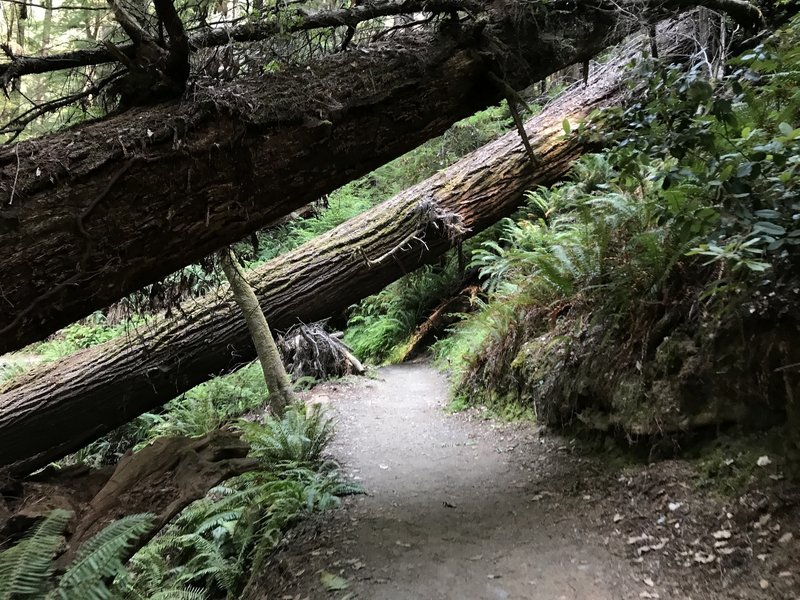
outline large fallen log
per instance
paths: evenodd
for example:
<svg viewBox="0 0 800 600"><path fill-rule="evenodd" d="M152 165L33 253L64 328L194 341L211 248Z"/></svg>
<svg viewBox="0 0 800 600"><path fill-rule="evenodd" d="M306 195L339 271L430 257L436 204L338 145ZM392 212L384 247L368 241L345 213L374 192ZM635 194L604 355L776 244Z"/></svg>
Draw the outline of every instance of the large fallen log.
<svg viewBox="0 0 800 600"><path fill-rule="evenodd" d="M0 149L0 353L20 348L234 241L445 131L454 122L502 98L510 86L518 88L576 62L585 61L666 10L682 10L696 3L685 0L553 0L542 4L512 0L506 3L485 3L494 7L468 22L444 21L437 30L415 31L321 59L318 63L214 86L196 85L185 100L127 111L55 134ZM712 0L738 17L749 14L756 23L761 13L745 0Z"/></svg>
<svg viewBox="0 0 800 600"><path fill-rule="evenodd" d="M445 252L457 240L480 231L518 208L526 190L555 182L565 175L574 161L584 150L573 136L564 136L563 120L575 123L596 108L621 103L625 93L624 66L628 56L594 73L589 85L564 95L527 123L526 129L539 162L535 169L516 132L501 137L434 176L306 244L263 265L249 277L271 325L280 331L300 320L307 322L320 320L352 304ZM244 322L230 295L220 293L183 307L183 317L157 322L124 338L89 349L21 376L0 387L0 463L11 474L23 474L68 454L127 421L166 402L209 377L251 360L255 354ZM685 37L675 35L669 42L673 50Z"/></svg>

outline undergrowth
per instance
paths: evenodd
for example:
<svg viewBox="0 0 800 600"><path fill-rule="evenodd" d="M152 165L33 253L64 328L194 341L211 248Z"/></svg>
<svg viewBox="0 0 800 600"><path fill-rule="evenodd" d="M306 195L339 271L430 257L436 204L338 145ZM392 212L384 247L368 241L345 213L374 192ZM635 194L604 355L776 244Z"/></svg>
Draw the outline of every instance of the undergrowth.
<svg viewBox="0 0 800 600"><path fill-rule="evenodd" d="M458 291L461 281L457 257L451 252L444 257L444 265L426 266L389 285L379 293L365 299L353 309L349 318L344 339L360 359L377 364L395 362L402 357L405 341L414 331L417 325L440 301Z"/></svg>
<svg viewBox="0 0 800 600"><path fill-rule="evenodd" d="M282 418L266 417L263 423L240 421L238 425L251 448L250 456L258 460L258 469L229 480L209 491L204 498L191 504L128 561L128 551L135 539L152 528L154 515L133 515L112 523L81 547L74 560L63 573L55 569L54 558L64 544L64 532L72 514L59 510L54 511L22 541L0 553L0 599L34 599L83 600L87 598L122 600L206 600L239 598L261 573L264 560L281 539L286 529L308 514L337 506L341 495L361 492L360 488L344 481L333 464L325 460L324 453L332 435L332 423L319 406L308 408L301 404L289 407Z"/></svg>
<svg viewBox="0 0 800 600"><path fill-rule="evenodd" d="M580 416L590 427L613 428L606 416L588 410L593 400L645 431L660 428L658 410L676 410L639 401L647 377L677 377L695 332L703 331L696 344L712 343L716 331L733 320L756 319L779 332L796 323L799 282L797 248L800 243L800 164L799 21L761 45L731 62L729 77L711 81L700 67L689 69L646 61L639 63L632 106L596 113L573 134L608 147L607 151L578 160L570 183L530 192L523 214L503 222L501 235L472 251L472 266L479 268L488 300L433 347L438 364L453 371L459 403L531 403L554 424ZM598 370L592 381L572 380L572 392L554 384L565 373L585 373L588 347L597 365L605 364L605 375ZM613 383L622 369L629 369L629 390ZM790 422L800 419L788 405ZM789 346L783 364L793 363Z"/></svg>
<svg viewBox="0 0 800 600"><path fill-rule="evenodd" d="M230 374L215 377L195 387L164 405L159 412L146 413L85 447L61 461L61 465L80 463L95 467L113 464L129 449L142 447L157 437L168 436L200 437L216 429L234 423L241 417L251 412L259 412L268 402L268 393L259 362L254 362Z"/></svg>

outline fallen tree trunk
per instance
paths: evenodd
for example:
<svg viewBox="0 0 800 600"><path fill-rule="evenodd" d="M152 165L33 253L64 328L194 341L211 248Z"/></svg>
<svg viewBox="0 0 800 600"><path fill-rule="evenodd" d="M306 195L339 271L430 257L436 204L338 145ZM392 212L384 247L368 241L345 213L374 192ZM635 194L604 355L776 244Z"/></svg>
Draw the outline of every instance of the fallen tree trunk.
<svg viewBox="0 0 800 600"><path fill-rule="evenodd" d="M134 109L56 134L0 148L0 354L43 338L62 327L239 239L445 131L450 124L501 99L509 88L497 84L498 78L517 89L571 64L587 60L668 8L681 11L691 3L683 0L619 0L633 10L597 1L556 0L544 3L511 2L468 23L445 22L435 31L416 31L321 59L318 63L213 86L196 85L183 101ZM740 8L751 5L739 0L717 0Z"/></svg>
<svg viewBox="0 0 800 600"><path fill-rule="evenodd" d="M458 322L466 312L470 312L476 308L477 304L476 300L481 293L481 288L474 284L461 289L458 294L441 302L431 313L416 329L407 342L398 362L404 362L412 359L419 355L431 346L435 340L436 336L444 332L446 328Z"/></svg>
<svg viewBox="0 0 800 600"><path fill-rule="evenodd" d="M456 240L481 231L518 207L527 189L556 182L566 174L574 160L584 151L574 136L564 137L562 121L576 122L596 108L620 103L625 95L624 69L628 57L595 73L589 86L564 95L527 123L527 132L540 163L535 170L515 131L487 145L447 169L293 251L268 262L249 276L269 322L277 329L287 328L298 321L318 321L352 304L445 252ZM142 413L155 408L210 377L254 358L250 336L230 295L212 294L208 299L185 305L182 318L163 320L120 339L81 352L12 380L0 389L0 460L10 474L23 474L56 460ZM672 40L673 47L685 38L676 36Z"/></svg>

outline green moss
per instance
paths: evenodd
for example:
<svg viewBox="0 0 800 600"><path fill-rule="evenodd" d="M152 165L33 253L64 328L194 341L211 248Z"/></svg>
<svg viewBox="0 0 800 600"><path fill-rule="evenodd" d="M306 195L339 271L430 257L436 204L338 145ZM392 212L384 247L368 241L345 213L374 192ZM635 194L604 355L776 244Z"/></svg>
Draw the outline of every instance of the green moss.
<svg viewBox="0 0 800 600"><path fill-rule="evenodd" d="M775 428L767 432L755 434L744 434L733 430L715 439L697 444L686 452L693 462L697 473L696 485L700 488L724 496L734 497L742 493L747 487L760 480L766 480L771 476L783 476L788 462L783 454L785 434L785 428ZM772 463L762 467L758 466L758 459L766 455Z"/></svg>

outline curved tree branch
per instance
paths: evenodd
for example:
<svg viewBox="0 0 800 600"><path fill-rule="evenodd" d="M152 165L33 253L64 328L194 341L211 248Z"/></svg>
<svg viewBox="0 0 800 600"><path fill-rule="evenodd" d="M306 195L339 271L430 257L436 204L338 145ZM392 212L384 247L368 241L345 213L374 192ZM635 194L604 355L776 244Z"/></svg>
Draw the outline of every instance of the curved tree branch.
<svg viewBox="0 0 800 600"><path fill-rule="evenodd" d="M166 62L166 75L183 89L190 73L189 64L190 47L188 38L182 22L176 10L172 0L153 0L159 18L163 24L169 37L169 50Z"/></svg>

